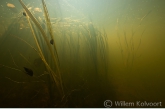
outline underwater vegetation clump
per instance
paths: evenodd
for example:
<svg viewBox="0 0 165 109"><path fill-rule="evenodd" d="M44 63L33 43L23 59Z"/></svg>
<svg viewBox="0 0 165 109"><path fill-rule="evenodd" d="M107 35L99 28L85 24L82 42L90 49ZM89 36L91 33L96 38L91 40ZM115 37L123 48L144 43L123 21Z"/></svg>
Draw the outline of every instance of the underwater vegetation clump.
<svg viewBox="0 0 165 109"><path fill-rule="evenodd" d="M59 91L63 93L63 87L61 81L62 83L61 77L61 73L60 73L58 58L57 51L54 43L54 49L55 53L54 53L48 40L46 37L46 33L44 31L41 26L33 16L27 8L23 3L21 0L20 1L21 5L22 5L26 12L38 28L40 31L45 40L48 47L49 51L50 52L54 62L55 66L54 66L56 70L56 73L53 73L55 72L51 69L46 61L42 51L37 40L34 32L31 25L30 21L28 19L30 26L30 27L32 31L35 41L39 51L39 55L42 60L45 64L46 67L48 71L52 76L50 76L54 79L53 80L58 87L58 88L62 88L58 90L61 90ZM46 19L48 29L52 39L53 39L53 35L52 31L49 16L48 18L46 6L43 0L42 1L43 6ZM57 81L57 79L58 77L59 81ZM60 84L61 86L58 85Z"/></svg>
<svg viewBox="0 0 165 109"><path fill-rule="evenodd" d="M40 89L45 91L47 96L46 100L50 99L50 103L44 107L80 107L93 105L91 100L96 100L95 103L98 103L96 95L100 94L99 90L104 90L105 87L101 84L107 84L105 79L104 83L99 81L102 79L107 77L108 69L107 65L108 59L108 55L107 36L105 30L101 31L96 28L91 20L88 22L84 22L80 20L69 18L50 18L46 4L44 0L42 0L43 12L45 18L36 17L23 2L24 1L20 0L19 1L23 8L21 12L22 17L20 17L11 23L10 26L3 35L1 41L1 47L6 46L10 58L7 60L12 60L10 64L6 66L7 62L0 64L4 71L7 69L17 73L17 72L21 72L21 77L23 73L29 76L24 78L28 82L19 82L20 78L19 77L13 78L16 76L10 77L5 75L6 79L14 83L21 84L30 83L36 86L36 84L43 84L44 89ZM18 25L22 21L26 24L27 28L22 32L28 33L26 37L20 36L20 33L15 33L11 30L15 29L12 27ZM8 44L4 43L9 40L19 41L23 46L19 48L20 44ZM41 91L37 91L37 93L30 99L37 99L38 93ZM33 55L28 53L23 48L28 48L28 52L29 51L35 55ZM18 47L16 51L12 50L12 47ZM20 28L15 28L16 31L20 31ZM29 78L34 81L29 83ZM20 51L23 51L27 53L22 53ZM19 60L20 57L23 60Z"/></svg>

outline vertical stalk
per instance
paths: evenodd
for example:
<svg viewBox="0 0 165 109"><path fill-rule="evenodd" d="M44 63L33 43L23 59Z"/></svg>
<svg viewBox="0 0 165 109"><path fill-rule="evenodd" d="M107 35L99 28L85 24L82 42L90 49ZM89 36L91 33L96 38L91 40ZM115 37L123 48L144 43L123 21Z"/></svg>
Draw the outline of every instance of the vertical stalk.
<svg viewBox="0 0 165 109"><path fill-rule="evenodd" d="M32 26L29 20L28 21L30 25L31 31L32 29L32 33L38 48L40 53L40 56L48 69L48 70L50 74L53 79L53 80L57 86L57 87L59 90L59 91L63 97L63 90L62 81L61 77L60 70L58 62L58 58L56 54L55 56L54 53L48 40L46 36L46 34L42 28L41 26L36 19L27 8L22 1L23 0L19 0L19 2L20 2L22 6L25 10L28 15L32 20L36 26L40 31L43 37L46 42L46 44L48 48L49 52L50 52L54 62L56 70L56 73L53 71L52 70L46 61L40 47L35 35L33 30L32 27Z"/></svg>

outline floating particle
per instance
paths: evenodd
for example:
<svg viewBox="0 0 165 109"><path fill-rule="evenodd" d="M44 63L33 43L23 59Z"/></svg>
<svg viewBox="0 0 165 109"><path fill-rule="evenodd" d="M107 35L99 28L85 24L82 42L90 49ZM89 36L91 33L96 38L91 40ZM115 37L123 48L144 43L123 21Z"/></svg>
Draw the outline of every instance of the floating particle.
<svg viewBox="0 0 165 109"><path fill-rule="evenodd" d="M26 14L27 13L23 12L23 15L26 16Z"/></svg>
<svg viewBox="0 0 165 109"><path fill-rule="evenodd" d="M38 12L42 12L41 8L34 8L34 11Z"/></svg>
<svg viewBox="0 0 165 109"><path fill-rule="evenodd" d="M8 3L7 2L7 7L9 7L12 12L17 13L18 13L18 10L16 9L14 4Z"/></svg>
<svg viewBox="0 0 165 109"><path fill-rule="evenodd" d="M52 38L50 41L50 45L51 43L53 46L54 40Z"/></svg>
<svg viewBox="0 0 165 109"><path fill-rule="evenodd" d="M33 76L33 71L31 69L24 67L24 69L26 72L26 74L30 75L28 76Z"/></svg>
<svg viewBox="0 0 165 109"><path fill-rule="evenodd" d="M11 4L12 3L7 3L7 6L11 8L15 8L15 5Z"/></svg>

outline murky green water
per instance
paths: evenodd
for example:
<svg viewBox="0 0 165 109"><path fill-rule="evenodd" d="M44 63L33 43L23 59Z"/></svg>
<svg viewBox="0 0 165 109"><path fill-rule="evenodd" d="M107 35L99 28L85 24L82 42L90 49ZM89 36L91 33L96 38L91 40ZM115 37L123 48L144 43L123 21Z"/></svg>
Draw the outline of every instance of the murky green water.
<svg viewBox="0 0 165 109"><path fill-rule="evenodd" d="M113 107L130 107L130 105L123 104L122 106L115 104L117 101L132 102L136 104L131 107L164 107L165 89L164 81L165 63L165 44L164 17L165 19L164 8L165 3L164 0L92 0L47 0L45 1L52 28L53 38L51 36L47 22L48 22L45 18L44 9L42 4L42 0L35 0L22 1L26 6L43 30L43 33L32 19L24 9L18 0L7 0L5 1L0 1L1 6L0 7L0 55L0 97L0 107L104 107L104 100L111 100L113 103ZM137 101L152 103L160 103L157 106L137 105ZM34 31L39 48L36 43L32 30ZM31 23L32 28L29 27Z"/></svg>

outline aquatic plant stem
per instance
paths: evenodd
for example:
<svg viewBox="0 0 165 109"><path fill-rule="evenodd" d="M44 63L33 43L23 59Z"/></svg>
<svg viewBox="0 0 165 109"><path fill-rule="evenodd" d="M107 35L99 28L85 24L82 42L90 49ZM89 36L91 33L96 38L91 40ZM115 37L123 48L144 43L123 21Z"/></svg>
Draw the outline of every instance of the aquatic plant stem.
<svg viewBox="0 0 165 109"><path fill-rule="evenodd" d="M42 0L42 1L44 12L45 17L47 26L48 28L49 34L50 32L51 39L53 39L54 43L53 45L55 50L55 55L57 56L57 60L58 58L59 60L57 51L56 47L56 43L55 42L53 33L51 24L50 19L48 13L48 9L47 11L46 5L44 0ZM58 59L58 63L60 64L59 61Z"/></svg>
<svg viewBox="0 0 165 109"><path fill-rule="evenodd" d="M1 66L11 69L16 70L22 72L20 69L13 68L5 65L0 64L0 66Z"/></svg>
<svg viewBox="0 0 165 109"><path fill-rule="evenodd" d="M47 63L45 59L41 49L38 42L35 34L30 21L28 17L27 18L28 22L30 26L31 32L32 30L33 37L37 46L37 47L39 51L39 55L45 64L48 70L48 71L53 72L52 70ZM57 85L58 82L56 78L57 77L54 73L54 75L51 73L50 73L54 79L53 79Z"/></svg>
<svg viewBox="0 0 165 109"><path fill-rule="evenodd" d="M23 0L19 0L19 2L20 2L22 6L25 10L28 15L32 20L36 26L37 26L41 33L43 37L46 42L47 45L52 57L55 64L56 72L58 76L57 77L61 79L58 80L58 82L56 77L54 71L53 72L47 63L39 46L39 45L33 30L31 25L31 29L33 32L32 31L33 35L34 36L35 36L35 40L38 48L39 48L39 52L41 57L47 68L49 68L50 74L52 75L53 79L54 80L56 84L59 89L60 93L62 92L62 96L63 94L63 90L62 81L60 75L61 75L60 73L59 64L58 66L58 61L57 57L55 57L53 50L52 50L49 42L46 36L46 34L42 28L41 26L36 19L37 18L34 18L30 11L29 11L22 1ZM59 85L60 82L60 87ZM30 21L29 22L30 24Z"/></svg>
<svg viewBox="0 0 165 109"><path fill-rule="evenodd" d="M61 73L59 67L60 64L58 55L56 45L54 38L51 24L50 19L48 13L48 9L47 11L46 5L44 0L42 0L42 1L44 12L45 17L47 25L51 38L52 40L53 38L54 44L53 43L54 48L57 61L55 60L56 65L57 65L59 78L60 78L60 83L62 87L61 86L62 90L62 93L65 93L63 91L63 87L62 82ZM56 63L57 62L58 60L58 63ZM50 45L50 44L49 43L49 45Z"/></svg>

